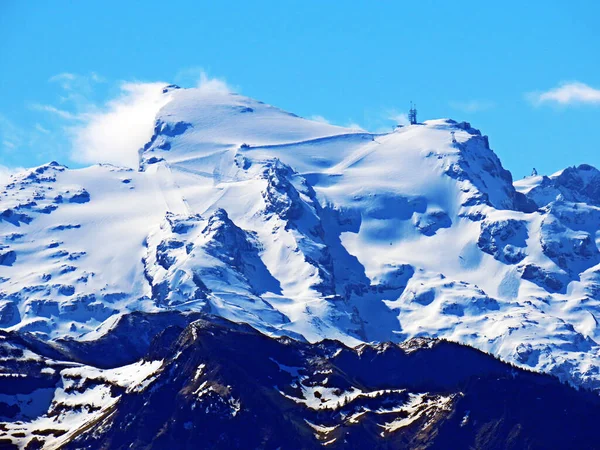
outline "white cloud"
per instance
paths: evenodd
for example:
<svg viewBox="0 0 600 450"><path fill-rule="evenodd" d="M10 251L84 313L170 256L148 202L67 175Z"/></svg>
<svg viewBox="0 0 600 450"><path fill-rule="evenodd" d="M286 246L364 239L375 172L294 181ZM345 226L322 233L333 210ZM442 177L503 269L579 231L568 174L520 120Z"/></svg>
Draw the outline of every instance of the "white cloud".
<svg viewBox="0 0 600 450"><path fill-rule="evenodd" d="M157 112L170 100L170 96L163 94L162 90L167 83L157 82L153 83L122 83L120 95L93 112L81 115L85 123L71 128L73 143L72 159L81 163L96 163L103 162L137 168L138 164L138 150L151 138Z"/></svg>
<svg viewBox="0 0 600 450"><path fill-rule="evenodd" d="M450 102L450 107L456 110L466 113L473 113L485 111L493 108L496 105L492 102L483 100L471 100L464 102Z"/></svg>
<svg viewBox="0 0 600 450"><path fill-rule="evenodd" d="M21 168L11 168L1 165L0 166L0 186L3 185L7 184L9 180L11 175L18 172L24 170Z"/></svg>
<svg viewBox="0 0 600 450"><path fill-rule="evenodd" d="M51 105L38 104L34 104L30 106L33 109L39 111L47 112L57 116L63 119L70 120L83 120L83 117L77 114L75 114L65 110L57 108Z"/></svg>
<svg viewBox="0 0 600 450"><path fill-rule="evenodd" d="M353 130L364 131L364 128L358 124L354 122L351 122L343 126L346 128L348 128Z"/></svg>
<svg viewBox="0 0 600 450"><path fill-rule="evenodd" d="M0 141L2 144L2 150L11 152L14 150L20 148L26 138L22 130L6 117L0 114Z"/></svg>
<svg viewBox="0 0 600 450"><path fill-rule="evenodd" d="M38 123L35 124L35 129L40 132L45 134L49 134L51 132L40 124Z"/></svg>
<svg viewBox="0 0 600 450"><path fill-rule="evenodd" d="M182 87L196 87L200 79L202 74L205 73L204 69L200 67L189 67L180 70L176 73L173 80L178 85Z"/></svg>
<svg viewBox="0 0 600 450"><path fill-rule="evenodd" d="M178 71L174 78L175 82L185 87L196 87L205 93L225 94L235 92L239 92L239 88L230 86L223 78L210 77L204 69L200 67L190 67Z"/></svg>
<svg viewBox="0 0 600 450"><path fill-rule="evenodd" d="M67 86L70 82L74 81L77 77L78 76L72 73L62 72L64 73L57 74L49 78L48 81L51 82L65 83Z"/></svg>
<svg viewBox="0 0 600 450"><path fill-rule="evenodd" d="M400 125L405 126L410 124L410 122L406 113L401 113L395 110L389 110L386 115L386 119L389 120L393 121L396 125Z"/></svg>
<svg viewBox="0 0 600 450"><path fill-rule="evenodd" d="M313 115L307 118L310 119L308 120L319 122L319 123L330 124L329 120L328 120L324 117L320 115Z"/></svg>
<svg viewBox="0 0 600 450"><path fill-rule="evenodd" d="M584 83L575 81L560 84L559 86L544 92L534 92L527 94L528 99L535 105L539 105L548 103L552 103L562 105L585 104L591 104L600 105L600 90L591 87Z"/></svg>
<svg viewBox="0 0 600 450"><path fill-rule="evenodd" d="M84 87L88 88L95 83L101 83L105 82L105 79L94 72L87 75L82 75L65 72L54 75L47 80L52 83L58 83L63 89L68 90L80 89Z"/></svg>
<svg viewBox="0 0 600 450"><path fill-rule="evenodd" d="M95 102L92 100L98 92L99 85L106 82L104 78L93 72L85 75L64 72L53 76L47 81L58 85L62 90L59 100L61 105L60 109L52 105L33 105L34 108L47 111L65 119L70 120L77 119L81 120L81 114L93 110ZM68 117L68 114L74 112L73 117Z"/></svg>
<svg viewBox="0 0 600 450"><path fill-rule="evenodd" d="M151 83L122 83L121 88L121 94L101 108L93 108L93 112L88 112L78 116L86 122L83 126L72 128L74 137L72 158L76 161L84 163L106 162L136 168L138 164L138 150L151 139L157 112L170 101L171 96L162 92L163 88L169 83L153 82ZM209 77L204 71L200 71L197 86L199 90L206 94L225 94L230 93L231 89L223 79Z"/></svg>
<svg viewBox="0 0 600 450"><path fill-rule="evenodd" d="M4 166L0 165L0 185L5 185L8 181L12 172L10 169Z"/></svg>
<svg viewBox="0 0 600 450"><path fill-rule="evenodd" d="M151 138L157 112L171 99L171 94L163 94L162 89L169 83L159 82L124 82L120 84L118 96L106 102L93 101L98 97L99 83L106 83L105 79L94 73L83 75L64 72L51 77L48 81L61 87L60 107L46 104L33 104L32 109L49 113L60 121L60 133L70 141L72 150L69 158L78 163L90 164L103 162L136 168L138 164L138 150ZM232 92L230 86L222 79L209 77L202 69L194 68L180 72L177 77L194 77L193 85L206 94L223 94ZM57 129L48 130L40 125L35 127L39 134L55 135Z"/></svg>
<svg viewBox="0 0 600 450"><path fill-rule="evenodd" d="M11 167L26 165L29 166L44 163L53 159L64 161L65 159L62 153L66 147L65 139L61 140L57 139L57 135L46 128L39 123L23 125L18 124L9 119L4 116L0 115L0 163L6 166Z"/></svg>
<svg viewBox="0 0 600 450"><path fill-rule="evenodd" d="M323 116L319 115L313 115L308 117L308 121L309 120L329 125L340 126L344 128L346 128L357 131L364 131L364 128L355 122L351 122L346 124L341 125L337 124L331 122Z"/></svg>
<svg viewBox="0 0 600 450"><path fill-rule="evenodd" d="M232 92L231 87L222 79L209 77L204 71L200 71L200 78L198 79L197 86L202 93L209 94L227 94Z"/></svg>

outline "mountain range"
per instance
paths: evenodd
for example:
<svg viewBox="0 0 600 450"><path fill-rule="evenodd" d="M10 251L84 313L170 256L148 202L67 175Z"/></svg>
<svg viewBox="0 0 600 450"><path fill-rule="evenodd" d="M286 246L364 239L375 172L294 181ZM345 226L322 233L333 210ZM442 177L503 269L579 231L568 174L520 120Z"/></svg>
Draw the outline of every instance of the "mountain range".
<svg viewBox="0 0 600 450"><path fill-rule="evenodd" d="M479 130L451 119L430 120L379 134L308 120L241 95L169 86L163 88L166 105L157 113L151 138L139 151L139 167L120 167L104 164L74 170L55 162L14 174L0 192L0 349L0 434L6 445L53 448L168 448L204 440L211 448L306 448L343 445L358 448L447 448L450 441L462 448L558 448L570 442L589 443L600 380L600 251L600 171L588 165L567 168L550 176L534 176L514 181Z"/></svg>

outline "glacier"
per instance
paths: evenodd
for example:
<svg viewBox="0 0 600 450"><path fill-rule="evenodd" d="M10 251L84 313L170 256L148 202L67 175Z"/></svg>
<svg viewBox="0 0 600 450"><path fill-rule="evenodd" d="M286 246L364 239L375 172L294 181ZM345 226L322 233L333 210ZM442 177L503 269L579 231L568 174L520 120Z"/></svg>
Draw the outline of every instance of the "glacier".
<svg viewBox="0 0 600 450"><path fill-rule="evenodd" d="M469 124L448 119L431 120L378 134L312 121L238 94L171 87L164 87L165 104L157 115L151 139L139 150L138 167L117 167L106 163L75 170L55 162L15 174L0 189L0 329L31 333L41 338L91 340L106 333L125 314L135 311L152 313L166 310L207 313L250 325L264 334L312 342L335 338L350 346L387 341L399 343L412 338L442 338L471 346L522 367L555 375L564 382L596 390L600 388L600 333L597 320L600 313L600 171L589 165L568 168L551 176L537 176L515 181L489 146L489 139Z"/></svg>

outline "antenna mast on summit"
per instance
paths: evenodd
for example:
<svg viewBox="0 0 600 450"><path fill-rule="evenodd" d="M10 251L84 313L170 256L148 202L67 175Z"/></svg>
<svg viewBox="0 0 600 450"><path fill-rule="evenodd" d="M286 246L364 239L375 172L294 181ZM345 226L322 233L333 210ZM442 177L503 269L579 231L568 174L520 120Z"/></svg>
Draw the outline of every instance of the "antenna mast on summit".
<svg viewBox="0 0 600 450"><path fill-rule="evenodd" d="M411 125L413 125L417 124L417 112L416 105L413 105L412 100L411 103L411 109L410 107L408 118Z"/></svg>

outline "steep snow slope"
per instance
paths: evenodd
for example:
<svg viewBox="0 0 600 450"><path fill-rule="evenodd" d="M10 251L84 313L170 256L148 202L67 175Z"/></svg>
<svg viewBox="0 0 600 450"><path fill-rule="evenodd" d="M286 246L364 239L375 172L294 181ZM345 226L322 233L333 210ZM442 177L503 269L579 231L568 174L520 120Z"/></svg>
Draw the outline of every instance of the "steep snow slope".
<svg viewBox="0 0 600 450"><path fill-rule="evenodd" d="M381 136L309 121L244 96L167 88L171 101L159 112L152 138L140 151L140 171L103 165L72 171L54 163L16 175L0 194L0 322L3 327L55 337L68 335L88 340L110 328L118 314L133 310L153 311L171 309L209 312L251 325L271 335L286 335L311 341L333 337L351 345L367 342L438 336L467 343L521 365L555 374L573 383L599 388L600 377L597 317L600 313L599 205L595 169L584 165L547 179L528 179L513 187L512 178L489 147L488 139L468 124L437 120L402 128Z"/></svg>

